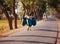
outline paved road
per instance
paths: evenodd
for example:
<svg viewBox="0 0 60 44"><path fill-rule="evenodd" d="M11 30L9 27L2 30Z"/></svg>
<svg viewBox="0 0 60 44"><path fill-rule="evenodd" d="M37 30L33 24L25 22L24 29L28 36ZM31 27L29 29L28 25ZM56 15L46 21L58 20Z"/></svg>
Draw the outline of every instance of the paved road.
<svg viewBox="0 0 60 44"><path fill-rule="evenodd" d="M39 20L36 26L33 26L29 29L31 29L31 31L27 31L25 28L22 30L25 30L21 32L19 31L15 33L5 37L1 39L0 40L0 44L55 44L57 36L57 24L55 19L53 18L50 18L40 21Z"/></svg>

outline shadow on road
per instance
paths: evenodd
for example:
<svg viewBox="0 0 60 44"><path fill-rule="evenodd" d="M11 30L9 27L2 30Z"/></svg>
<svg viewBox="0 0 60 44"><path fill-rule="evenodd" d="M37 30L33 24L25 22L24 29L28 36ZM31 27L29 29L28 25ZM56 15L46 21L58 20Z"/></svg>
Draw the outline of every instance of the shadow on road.
<svg viewBox="0 0 60 44"><path fill-rule="evenodd" d="M45 19L45 21L56 21L56 19L54 18L49 18Z"/></svg>
<svg viewBox="0 0 60 44"><path fill-rule="evenodd" d="M4 40L0 41L1 42L20 42L31 43L39 43L42 44L40 43L47 44L52 44L54 43L43 42L37 41L33 41L21 40Z"/></svg>

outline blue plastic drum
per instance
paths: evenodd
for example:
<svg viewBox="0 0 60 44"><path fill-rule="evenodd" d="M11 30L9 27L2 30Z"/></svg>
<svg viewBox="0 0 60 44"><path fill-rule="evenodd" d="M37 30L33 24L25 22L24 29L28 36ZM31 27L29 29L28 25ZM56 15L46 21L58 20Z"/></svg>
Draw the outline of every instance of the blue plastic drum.
<svg viewBox="0 0 60 44"><path fill-rule="evenodd" d="M32 25L35 26L36 24L36 19L34 17L32 20Z"/></svg>
<svg viewBox="0 0 60 44"><path fill-rule="evenodd" d="M27 24L30 28L32 25L32 19L29 18L27 21Z"/></svg>
<svg viewBox="0 0 60 44"><path fill-rule="evenodd" d="M22 20L22 24L24 27L27 23L27 22L26 18L23 18Z"/></svg>

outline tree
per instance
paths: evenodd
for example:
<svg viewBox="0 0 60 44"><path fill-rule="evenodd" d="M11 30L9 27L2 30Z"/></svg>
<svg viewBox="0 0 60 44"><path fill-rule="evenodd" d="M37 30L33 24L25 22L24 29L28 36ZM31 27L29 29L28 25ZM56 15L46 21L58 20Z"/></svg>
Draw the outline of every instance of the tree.
<svg viewBox="0 0 60 44"><path fill-rule="evenodd" d="M29 14L29 11L28 10L33 11L35 13L38 19L42 19L43 13L44 13L46 8L44 10L44 7L46 7L45 2L44 4L43 0L20 0L23 2L24 8L27 7L26 10L27 8L27 13ZM36 13L37 13L38 14L36 14Z"/></svg>
<svg viewBox="0 0 60 44"><path fill-rule="evenodd" d="M0 7L0 21L2 18L2 11Z"/></svg>
<svg viewBox="0 0 60 44"><path fill-rule="evenodd" d="M43 0L36 0L36 6L35 4L36 8L37 12L36 10L37 15L36 15L39 20L41 20L43 18L43 14L46 10L46 2Z"/></svg>
<svg viewBox="0 0 60 44"><path fill-rule="evenodd" d="M50 7L52 7L56 9L57 9L57 5L58 1L56 0L48 0L48 5L49 3Z"/></svg>
<svg viewBox="0 0 60 44"><path fill-rule="evenodd" d="M0 0L0 6L3 12L5 13L6 17L8 20L9 25L10 29L13 29L12 24L12 20L7 11L7 10L6 6L7 8L5 1L4 0Z"/></svg>
<svg viewBox="0 0 60 44"><path fill-rule="evenodd" d="M12 12L14 16L14 21L15 25L14 25L16 29L17 27L17 14L15 12L15 0L13 0L12 7Z"/></svg>
<svg viewBox="0 0 60 44"><path fill-rule="evenodd" d="M5 1L8 6L9 7L10 7L12 15L14 16L14 22L15 26L14 24L15 28L17 28L17 14L15 12L15 1L17 0L5 0Z"/></svg>

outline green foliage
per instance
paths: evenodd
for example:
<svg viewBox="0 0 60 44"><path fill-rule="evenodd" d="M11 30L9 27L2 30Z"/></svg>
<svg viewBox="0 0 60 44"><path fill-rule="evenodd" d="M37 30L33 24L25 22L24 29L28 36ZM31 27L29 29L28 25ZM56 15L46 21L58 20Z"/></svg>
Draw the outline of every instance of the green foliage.
<svg viewBox="0 0 60 44"><path fill-rule="evenodd" d="M0 0L0 3L4 5L8 11L9 9L10 11L11 5L13 0Z"/></svg>
<svg viewBox="0 0 60 44"><path fill-rule="evenodd" d="M46 2L43 0L21 0L25 5L25 6L29 5L27 6L30 7L30 10L34 10L33 11L38 9L42 11L40 12L44 13L46 10Z"/></svg>
<svg viewBox="0 0 60 44"><path fill-rule="evenodd" d="M7 6L6 7L9 12L12 6L13 0L5 0L5 2Z"/></svg>
<svg viewBox="0 0 60 44"><path fill-rule="evenodd" d="M29 0L21 0L25 5L29 4Z"/></svg>
<svg viewBox="0 0 60 44"><path fill-rule="evenodd" d="M1 2L2 4L6 1L4 0L0 0L0 4Z"/></svg>
<svg viewBox="0 0 60 44"><path fill-rule="evenodd" d="M41 7L42 9L43 14L46 10L46 2L44 0Z"/></svg>
<svg viewBox="0 0 60 44"><path fill-rule="evenodd" d="M11 6L13 2L13 0L5 0L5 3L9 6Z"/></svg>
<svg viewBox="0 0 60 44"><path fill-rule="evenodd" d="M57 6L57 0L48 0L49 5L52 7L56 8Z"/></svg>

